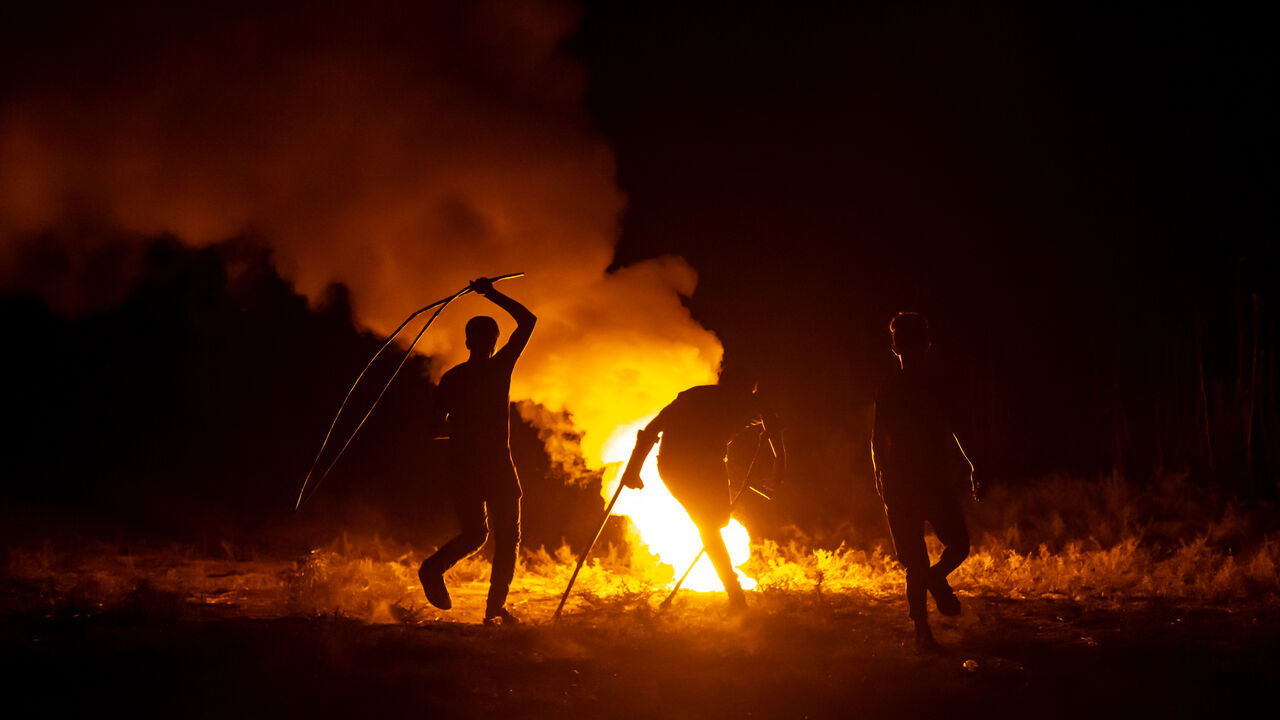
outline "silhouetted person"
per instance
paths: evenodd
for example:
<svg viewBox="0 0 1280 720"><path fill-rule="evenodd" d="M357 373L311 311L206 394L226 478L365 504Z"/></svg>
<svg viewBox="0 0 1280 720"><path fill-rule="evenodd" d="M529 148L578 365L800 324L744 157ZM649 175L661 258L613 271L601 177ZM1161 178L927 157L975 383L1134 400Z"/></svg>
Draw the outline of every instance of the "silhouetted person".
<svg viewBox="0 0 1280 720"><path fill-rule="evenodd" d="M621 482L627 487L644 488L639 473L649 453L661 435L658 468L662 481L687 512L699 531L705 550L725 588L733 611L745 610L745 596L720 532L730 521L731 492L726 463L728 445L738 433L751 426L760 425L775 455L774 483L782 482L786 463L781 427L776 416L763 410L756 394L756 383L751 374L728 365L716 385L697 386L684 391L641 431Z"/></svg>
<svg viewBox="0 0 1280 720"><path fill-rule="evenodd" d="M517 327L504 347L495 354L499 331L496 321L489 316L477 316L468 321L465 332L470 358L446 372L438 385L450 436L447 454L453 478L451 488L461 532L421 564L419 576L428 600L440 609L450 609L451 601L442 575L457 562L483 547L490 529L496 542L484 622L517 622L504 606L514 571L520 537L520 500L522 493L509 450L509 391L512 372L535 327L536 318L527 308L493 288L489 280L481 277L470 284L471 289L499 306L517 320Z"/></svg>
<svg viewBox="0 0 1280 720"><path fill-rule="evenodd" d="M917 650L936 652L939 648L927 622L927 593L932 593L939 613L950 617L961 614L961 605L946 577L962 563L969 553L969 536L955 479L958 468L966 467L972 484L974 470L954 432L950 413L928 364L930 344L927 321L916 313L900 313L891 321L892 347L902 368L884 383L877 394L872 445L872 461L879 493L885 504L887 517L898 560L906 567L907 597L910 615L915 624ZM945 548L937 564L931 567L924 534L926 520ZM977 484L972 486L977 497Z"/></svg>

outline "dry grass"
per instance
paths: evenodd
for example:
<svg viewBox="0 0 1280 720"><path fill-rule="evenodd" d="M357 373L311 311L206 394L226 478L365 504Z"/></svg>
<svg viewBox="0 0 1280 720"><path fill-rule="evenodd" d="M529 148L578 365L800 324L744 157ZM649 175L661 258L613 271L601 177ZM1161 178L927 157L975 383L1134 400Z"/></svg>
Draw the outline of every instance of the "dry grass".
<svg viewBox="0 0 1280 720"><path fill-rule="evenodd" d="M1247 508L1220 499L1177 478L1141 491L1116 478L1093 482L1057 477L1032 488L996 494L973 511L974 552L953 577L953 584L968 595L1112 602L1140 598L1218 602L1273 599L1280 595L1280 531L1274 530L1275 513L1269 508ZM54 607L93 610L123 607L220 610L250 617L329 614L382 623L414 623L430 619L476 621L480 617L489 568L482 554L462 562L449 575L456 610L445 615L424 604L415 572L424 550L379 538L350 539L344 536L298 560L246 559L201 557L179 547L128 553L104 545L61 552L52 545L10 548L7 574L9 610ZM758 543L743 570L759 582L758 595L815 596L838 594L883 600L902 596L904 575L884 545L863 548L802 538L780 544L766 540ZM672 582L673 571L640 549L604 547L579 577L570 609L653 611ZM539 549L525 552L512 589L512 607L531 617L550 616L576 559L564 546L554 552Z"/></svg>

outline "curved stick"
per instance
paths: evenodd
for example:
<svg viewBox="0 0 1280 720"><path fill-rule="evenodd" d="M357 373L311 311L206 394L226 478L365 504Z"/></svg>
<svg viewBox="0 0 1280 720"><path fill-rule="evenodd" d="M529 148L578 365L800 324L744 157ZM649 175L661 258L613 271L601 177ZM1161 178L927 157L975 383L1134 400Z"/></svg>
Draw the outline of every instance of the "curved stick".
<svg viewBox="0 0 1280 720"><path fill-rule="evenodd" d="M336 465L359 431L363 426L412 353L413 348L419 340L445 307L464 292L460 292L442 303L419 332L404 353L396 368L355 428L342 446L312 487L311 495L317 490L319 486ZM307 483L304 479L304 485L295 509L296 512L309 496L303 497Z"/></svg>
<svg viewBox="0 0 1280 720"><path fill-rule="evenodd" d="M432 303L412 313L387 338L358 375L346 394L328 430L305 478L295 506L295 512L299 510L302 504L312 495L336 464L394 380L407 360L417 342L443 310L454 300L470 292L470 285L447 298ZM402 330L416 317L433 308L437 308L433 314L411 343L394 372L333 460L311 488L311 494L307 494L307 488L336 425L356 388L377 359L392 343ZM525 273L512 273L491 278L491 283L520 277Z"/></svg>

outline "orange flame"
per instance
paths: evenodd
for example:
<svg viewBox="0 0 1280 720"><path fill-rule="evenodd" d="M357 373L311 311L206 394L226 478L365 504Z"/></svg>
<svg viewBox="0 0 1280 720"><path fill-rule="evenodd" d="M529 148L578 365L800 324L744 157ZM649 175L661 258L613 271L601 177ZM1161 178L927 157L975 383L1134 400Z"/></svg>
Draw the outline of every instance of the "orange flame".
<svg viewBox="0 0 1280 720"><path fill-rule="evenodd" d="M669 584L673 584L702 550L702 541L696 528L684 509L663 484L657 470L656 453L651 453L640 473L645 485L643 490L624 490L611 514L627 517L638 540L664 565L670 566L675 574ZM603 461L609 464L602 486L602 494L607 500L616 491L622 469L631 452L637 431L646 425L655 415L650 415L616 429L605 443L602 452ZM730 520L730 524L721 531L733 564L739 566L749 561L751 550L749 533L737 520ZM723 586L708 558L703 554L681 587L700 592L722 591ZM757 585L754 579L737 570L743 589L751 589Z"/></svg>

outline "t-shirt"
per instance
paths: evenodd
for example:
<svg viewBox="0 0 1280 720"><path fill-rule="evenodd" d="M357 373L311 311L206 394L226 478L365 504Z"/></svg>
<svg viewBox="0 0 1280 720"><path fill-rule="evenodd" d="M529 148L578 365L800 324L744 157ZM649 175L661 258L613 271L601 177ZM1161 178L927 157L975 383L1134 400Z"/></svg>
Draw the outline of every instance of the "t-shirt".
<svg viewBox="0 0 1280 720"><path fill-rule="evenodd" d="M928 372L909 372L899 371L882 385L876 397L873 443L876 464L882 475L886 494L891 494L896 490L914 493L944 488L947 484L947 469L953 466L957 449L952 432L951 410L935 379Z"/></svg>
<svg viewBox="0 0 1280 720"><path fill-rule="evenodd" d="M471 359L452 368L441 378L439 389L450 437L449 453L456 460L470 465L485 466L495 463L510 464L509 437L509 394L512 371L527 341L527 334L517 332L510 341L492 357L485 359Z"/></svg>
<svg viewBox="0 0 1280 720"><path fill-rule="evenodd" d="M695 386L683 392L660 413L657 423L663 433L659 453L660 459L667 458L685 460L715 460L724 458L729 442L745 428L762 423L765 416L754 393L736 392L720 385Z"/></svg>

